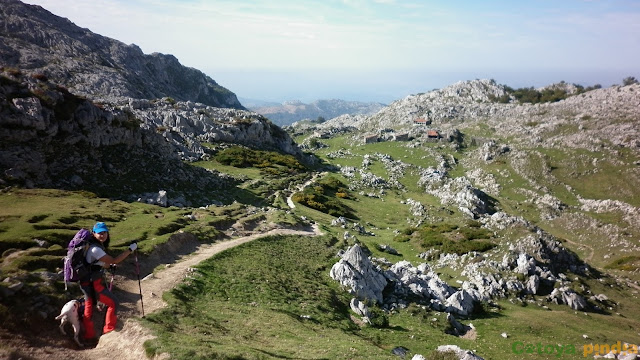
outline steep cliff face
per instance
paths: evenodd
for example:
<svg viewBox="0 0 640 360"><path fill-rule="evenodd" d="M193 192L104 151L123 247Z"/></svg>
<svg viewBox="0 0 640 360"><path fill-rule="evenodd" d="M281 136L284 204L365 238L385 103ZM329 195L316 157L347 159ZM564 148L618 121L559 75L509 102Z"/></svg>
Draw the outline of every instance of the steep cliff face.
<svg viewBox="0 0 640 360"><path fill-rule="evenodd" d="M182 66L174 56L155 53L146 56L137 45L127 45L119 41L95 34L88 30L77 26L68 20L54 15L39 6L27 5L15 0L3 0L0 9L0 57L2 65L43 74L51 80L68 88L72 93L103 101L112 101L123 97L147 99L170 97L176 100L190 100L217 107L244 109L234 93L219 85L215 81L198 70Z"/></svg>

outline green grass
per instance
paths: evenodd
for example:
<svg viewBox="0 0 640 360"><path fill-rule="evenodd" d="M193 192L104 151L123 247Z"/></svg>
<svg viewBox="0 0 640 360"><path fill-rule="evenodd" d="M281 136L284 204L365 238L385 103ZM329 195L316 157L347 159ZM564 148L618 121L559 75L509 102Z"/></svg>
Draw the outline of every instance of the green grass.
<svg viewBox="0 0 640 360"><path fill-rule="evenodd" d="M349 319L348 296L326 276L337 249L331 237L268 237L226 251L197 266L199 276L171 292L167 297L170 307L147 317L146 321L159 337L146 345L147 349L156 353L169 352L174 359L201 358L215 359L234 358L304 357L337 358L371 351L378 352L377 347L360 339L355 345L348 341L338 347L331 343L338 335L358 330ZM352 353L354 345L358 351Z"/></svg>
<svg viewBox="0 0 640 360"><path fill-rule="evenodd" d="M479 227L478 223L468 223L462 226L444 223L438 224L429 224L423 225L418 228L408 228L403 230L399 235L393 239L397 242L411 241L417 244L423 250L435 249L442 253L454 253L460 255L473 251L480 252L484 252L495 247L495 243L488 240L494 236L487 230Z"/></svg>
<svg viewBox="0 0 640 360"><path fill-rule="evenodd" d="M578 194L587 199L611 199L626 202L636 207L640 207L640 194L637 190L640 186L640 178L637 174L637 166L632 164L638 157L623 149L613 154L607 154L592 152L586 150L556 149L539 149L546 155L554 177L564 184L570 185ZM554 195L562 192L554 191Z"/></svg>
<svg viewBox="0 0 640 360"><path fill-rule="evenodd" d="M0 217L6 230L0 233L0 248L3 252L9 248L25 249L34 245L33 239L40 239L66 248L67 243L80 228L90 229L98 221L105 221L109 227L112 239L111 248L123 250L132 239L140 241L141 251L150 251L151 247L147 240L151 240L155 243L166 241L170 235L176 231L189 227L189 222L183 217L192 211L175 208L165 208L136 202L128 203L89 196L85 193L43 189L41 190L15 189L0 196Z"/></svg>
<svg viewBox="0 0 640 360"><path fill-rule="evenodd" d="M637 271L640 267L640 256L632 255L624 256L617 259L604 267L610 269L616 269L630 271Z"/></svg>
<svg viewBox="0 0 640 360"><path fill-rule="evenodd" d="M477 340L464 339L446 334L445 314L414 306L388 315L389 324L386 328L359 327L349 320L348 295L328 277L328 270L335 261L334 253L341 246L329 237L314 238L289 236L264 238L221 253L200 265L197 276L166 296L170 307L148 316L144 321L158 337L144 344L149 354L169 353L173 359L258 359L281 358L363 359L394 359L391 350L399 345L408 348L410 354L421 354L435 358L434 349L443 344L454 344L466 349L471 349L486 359L517 359L513 352L514 341L526 344L553 344L572 345L581 357L583 345L591 342L612 344L619 340L638 343L636 330L640 323L633 315L640 309L636 299L615 286L609 293L618 304L616 309L626 315L575 312L565 306L548 304L549 311L535 304L525 306L515 305L505 301L500 302L502 311L479 313L463 323L473 323L477 330ZM595 294L604 291L610 284L587 280ZM535 355L524 358L554 359L555 355ZM501 338L502 331L510 335L507 339Z"/></svg>

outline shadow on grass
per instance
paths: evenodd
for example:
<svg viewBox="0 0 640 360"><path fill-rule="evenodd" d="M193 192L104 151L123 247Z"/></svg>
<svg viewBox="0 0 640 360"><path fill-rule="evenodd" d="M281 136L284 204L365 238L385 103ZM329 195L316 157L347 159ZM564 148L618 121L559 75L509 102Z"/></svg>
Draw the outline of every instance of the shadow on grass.
<svg viewBox="0 0 640 360"><path fill-rule="evenodd" d="M328 358L321 358L301 357L292 357L281 355L271 352L265 350L259 349L254 348L255 351L266 355L270 357L276 358L279 359L296 359L303 360L301 359L314 360L331 360ZM243 358L237 358L240 359L245 359Z"/></svg>

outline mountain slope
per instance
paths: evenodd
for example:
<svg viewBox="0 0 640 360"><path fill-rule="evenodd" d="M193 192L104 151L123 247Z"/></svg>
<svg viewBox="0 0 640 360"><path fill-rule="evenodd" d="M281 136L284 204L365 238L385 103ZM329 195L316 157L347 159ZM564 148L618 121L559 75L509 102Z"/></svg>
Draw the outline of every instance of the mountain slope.
<svg viewBox="0 0 640 360"><path fill-rule="evenodd" d="M218 84L199 70L182 66L174 56L157 53L146 55L135 45L125 45L119 41L95 34L88 30L77 26L68 20L54 15L39 6L25 4L17 0L2 0L0 11L0 57L3 66L17 68L44 75L53 81L67 87L71 92L98 100L107 101L123 97L151 99L171 97L177 100L190 100L212 106L243 109L235 94Z"/></svg>
<svg viewBox="0 0 640 360"><path fill-rule="evenodd" d="M382 141L392 140L403 134L409 134L407 148L422 148L431 143L439 144L439 150L432 150L435 160L431 166L420 170L420 186L446 204L454 204L467 209L471 216L483 215L480 207L466 201L474 197L457 193L465 184L492 197L499 207L511 215L521 216L528 221L573 244L594 265L602 267L612 265L612 259L622 259L640 249L637 228L640 223L640 138L640 85L636 84L593 90L572 96L557 102L533 104L511 102L505 104L490 101L505 94L505 87L489 80L474 80L454 84L443 89L407 97L391 104L372 116L339 117L318 125L294 128L297 135L303 132L314 136L347 133L355 144L363 144L367 136ZM315 138L313 142L316 148L322 148L322 143L328 144L324 151L333 158L348 157L348 151L331 148L332 139ZM428 120L429 124L413 124L419 117ZM431 132L441 137L430 137Z"/></svg>

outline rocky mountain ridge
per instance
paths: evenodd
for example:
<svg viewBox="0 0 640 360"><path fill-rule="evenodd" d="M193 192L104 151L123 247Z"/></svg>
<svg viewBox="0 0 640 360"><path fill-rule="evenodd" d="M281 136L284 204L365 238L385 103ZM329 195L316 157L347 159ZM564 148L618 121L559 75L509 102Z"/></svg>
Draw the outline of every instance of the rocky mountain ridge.
<svg viewBox="0 0 640 360"><path fill-rule="evenodd" d="M319 117L330 119L346 114L356 115L360 114L369 115L376 113L385 106L384 104L372 102L347 101L338 99L330 99L326 100L317 100L309 104L304 103L296 100L283 102L282 104L277 105L259 106L249 107L250 109L267 117L272 121L280 126L289 125L297 121L305 120L315 120Z"/></svg>
<svg viewBox="0 0 640 360"><path fill-rule="evenodd" d="M244 109L233 92L219 85L215 81L198 70L181 65L175 56L156 53L145 55L137 45L127 45L119 41L98 35L88 30L77 26L67 19L57 16L39 6L25 4L17 0L2 0L0 11L0 57L2 66L20 69L26 72L40 74L65 87L75 94L88 97L97 101L110 102L123 98L153 99L167 97L180 101L193 101L217 107Z"/></svg>
<svg viewBox="0 0 640 360"><path fill-rule="evenodd" d="M421 94L411 95L392 103L375 114L368 116L360 115L356 116L344 115L329 120L322 124L304 125L305 131L351 128L364 132L377 133L382 129L392 129L398 132L410 132L425 127L445 132L455 129L462 130L466 128L476 127L480 124L490 127L493 136L497 138L517 135L514 141L531 146L544 142L548 146L568 146L575 148L597 149L601 147L605 141L637 151L640 147L640 128L636 120L640 119L640 85L636 84L592 90L557 102L533 104L512 102L504 104L491 101L490 96L499 97L507 94L505 87L492 80L472 80L459 82L445 88ZM572 127L579 131L563 136L546 136L562 127ZM425 119L428 125L414 125L415 119Z"/></svg>

